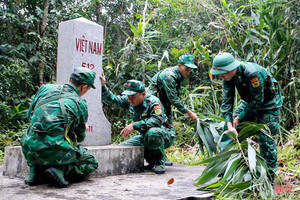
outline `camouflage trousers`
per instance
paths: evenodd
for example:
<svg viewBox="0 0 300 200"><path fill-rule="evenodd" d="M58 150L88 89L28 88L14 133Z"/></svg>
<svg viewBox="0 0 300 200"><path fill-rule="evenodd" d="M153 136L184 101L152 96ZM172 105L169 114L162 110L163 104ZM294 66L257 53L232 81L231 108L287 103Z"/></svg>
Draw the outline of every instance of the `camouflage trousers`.
<svg viewBox="0 0 300 200"><path fill-rule="evenodd" d="M280 124L280 110L279 108L277 109L272 109L268 110L260 111L254 116L248 117L247 116L241 121L250 121L267 125L271 132L272 139L262 134L258 134L258 142L260 150L260 153L264 159L265 159L268 166L269 176L269 177L273 184L276 176L276 171L278 166L277 155L277 137L279 132ZM242 103L238 106L233 115L233 118L237 117L239 114L244 108L246 103L242 101ZM222 143L227 142L225 143L229 143L231 139L226 135L221 140ZM224 130L227 130L227 126L225 123Z"/></svg>
<svg viewBox="0 0 300 200"><path fill-rule="evenodd" d="M43 137L37 134L32 131L27 131L23 139L27 138L26 139L26 143L22 142L22 151L29 167L34 167L40 170L44 170L50 167L54 167L59 168L64 171L64 175L71 177L77 176L78 177L83 177L96 170L98 166L98 162L90 152L85 148L78 144L73 148L65 139L57 140L65 136L58 136L53 138L48 136ZM55 139L59 142L55 144L51 143L52 140L54 141ZM47 138L51 140L46 140Z"/></svg>
<svg viewBox="0 0 300 200"><path fill-rule="evenodd" d="M155 128L151 128L144 134L139 135L127 140L119 145L139 146L143 146L145 150L144 155L144 157L149 164L160 164L164 163L165 151L165 149L169 148L173 143L175 139L175 133L173 129L169 129L164 127L153 127Z"/></svg>
<svg viewBox="0 0 300 200"><path fill-rule="evenodd" d="M98 167L98 162L90 152L85 148L80 145L77 145L77 151L79 155L77 161L74 163L67 164L64 166L64 170L66 175L71 177L74 176L85 176L96 170Z"/></svg>

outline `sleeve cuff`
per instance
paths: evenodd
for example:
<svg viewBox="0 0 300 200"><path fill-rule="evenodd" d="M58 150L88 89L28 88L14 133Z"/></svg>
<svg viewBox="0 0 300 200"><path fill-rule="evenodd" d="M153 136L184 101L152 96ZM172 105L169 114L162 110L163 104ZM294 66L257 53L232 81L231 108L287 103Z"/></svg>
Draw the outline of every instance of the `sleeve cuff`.
<svg viewBox="0 0 300 200"><path fill-rule="evenodd" d="M231 116L226 116L225 119L226 123L229 122L233 122L233 120Z"/></svg>
<svg viewBox="0 0 300 200"><path fill-rule="evenodd" d="M102 86L102 93L107 93L108 92L108 88L106 86Z"/></svg>
<svg viewBox="0 0 300 200"><path fill-rule="evenodd" d="M190 109L188 109L184 107L185 108L183 108L179 110L183 113L185 113Z"/></svg>
<svg viewBox="0 0 300 200"><path fill-rule="evenodd" d="M243 119L245 116L245 112L243 111L237 116L241 119Z"/></svg>
<svg viewBox="0 0 300 200"><path fill-rule="evenodd" d="M138 130L139 123L138 122L134 122L132 123L134 130Z"/></svg>

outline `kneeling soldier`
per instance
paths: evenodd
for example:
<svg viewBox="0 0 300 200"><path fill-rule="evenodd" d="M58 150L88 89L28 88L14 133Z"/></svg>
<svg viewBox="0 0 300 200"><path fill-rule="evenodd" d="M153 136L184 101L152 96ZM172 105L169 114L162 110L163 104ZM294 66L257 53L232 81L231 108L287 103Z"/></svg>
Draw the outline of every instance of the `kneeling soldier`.
<svg viewBox="0 0 300 200"><path fill-rule="evenodd" d="M87 102L81 98L91 87L95 89L94 84L95 73L88 68L79 67L74 70L70 77L70 83L63 85L48 84L41 86L31 103L28 113L28 118L30 121L30 125L23 137L22 146L23 153L29 167L29 174L24 183L30 185L36 185L44 183L49 180L55 183L57 187L64 187L68 186L71 179L77 181L83 178L91 172L97 169L98 165L97 161L87 150L76 143L83 141L85 137L86 123L88 116Z"/></svg>

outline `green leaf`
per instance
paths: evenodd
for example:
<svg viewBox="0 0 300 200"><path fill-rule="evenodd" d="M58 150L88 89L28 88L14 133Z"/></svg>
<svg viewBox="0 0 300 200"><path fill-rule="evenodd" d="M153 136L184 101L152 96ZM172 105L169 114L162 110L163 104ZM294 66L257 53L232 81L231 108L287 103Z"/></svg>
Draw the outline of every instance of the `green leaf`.
<svg viewBox="0 0 300 200"><path fill-rule="evenodd" d="M246 37L242 45L243 48L248 42L250 38L251 33L251 29L249 29Z"/></svg>
<svg viewBox="0 0 300 200"><path fill-rule="evenodd" d="M229 37L228 41L230 45L235 51L240 53L241 55L242 53L237 46L237 44L230 38Z"/></svg>
<svg viewBox="0 0 300 200"><path fill-rule="evenodd" d="M209 157L212 157L213 153L210 148L207 140L206 135L203 129L203 125L200 123L200 119L198 119L197 124L197 132L205 146L207 151L209 155Z"/></svg>
<svg viewBox="0 0 300 200"><path fill-rule="evenodd" d="M230 192L234 192L247 189L248 187L250 190L251 182L252 181L247 181L245 182L238 183L236 184L232 184L228 185L226 189L222 192L226 193Z"/></svg>
<svg viewBox="0 0 300 200"><path fill-rule="evenodd" d="M223 164L219 164L217 165L213 165L215 166L210 169L210 170L205 173L203 172L201 176L197 179L198 182L194 185L201 185L213 179L214 178L216 178L219 174L223 172L226 166L226 164L222 165Z"/></svg>
<svg viewBox="0 0 300 200"><path fill-rule="evenodd" d="M134 34L135 37L139 37L138 29L136 29L136 27L128 21L129 24L131 28L131 30Z"/></svg>
<svg viewBox="0 0 300 200"><path fill-rule="evenodd" d="M212 134L215 141L219 141L220 137L219 133L218 132L215 127L216 126L211 125L210 124L209 129Z"/></svg>
<svg viewBox="0 0 300 200"><path fill-rule="evenodd" d="M261 133L261 129L265 127L261 124L255 125L251 124L253 125L250 125L241 130L238 135L239 140L243 140L259 133Z"/></svg>
<svg viewBox="0 0 300 200"><path fill-rule="evenodd" d="M211 133L207 127L204 127L204 133L207 140L209 146L206 148L210 148L212 152L217 153L217 150L216 145L214 141L214 139Z"/></svg>
<svg viewBox="0 0 300 200"><path fill-rule="evenodd" d="M197 135L198 139L199 148L197 152L197 154L200 148L202 155L206 155L205 154L203 146L203 142L200 137L198 133Z"/></svg>
<svg viewBox="0 0 300 200"><path fill-rule="evenodd" d="M217 181L218 182L214 182L208 185L204 186L200 188L197 189L199 190L214 189L220 187L222 184L221 183Z"/></svg>
<svg viewBox="0 0 300 200"><path fill-rule="evenodd" d="M256 172L256 153L255 149L251 146L250 142L248 142L248 157L250 170L253 172Z"/></svg>
<svg viewBox="0 0 300 200"><path fill-rule="evenodd" d="M255 36L251 35L250 37L251 41L260 45L263 44L259 38Z"/></svg>
<svg viewBox="0 0 300 200"><path fill-rule="evenodd" d="M232 154L240 152L239 151L239 149L232 149L234 150L227 151L223 151L219 153L215 156L202 161L198 164L202 164L207 163L214 161L222 162L224 160L228 160L228 159Z"/></svg>
<svg viewBox="0 0 300 200"><path fill-rule="evenodd" d="M224 183L234 172L239 164L241 164L240 161L242 160L241 155L242 154L239 154L235 157L229 162L226 170L224 174L224 178L223 176L222 179L220 181Z"/></svg>

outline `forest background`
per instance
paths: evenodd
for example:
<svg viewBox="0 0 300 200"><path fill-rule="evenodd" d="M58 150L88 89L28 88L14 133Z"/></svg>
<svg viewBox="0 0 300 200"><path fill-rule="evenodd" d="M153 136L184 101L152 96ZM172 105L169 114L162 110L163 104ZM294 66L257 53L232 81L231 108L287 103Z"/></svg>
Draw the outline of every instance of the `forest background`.
<svg viewBox="0 0 300 200"><path fill-rule="evenodd" d="M19 145L21 138L29 123L26 116L31 97L43 83L55 83L57 48L58 26L60 22L80 17L84 17L104 27L104 47L103 67L109 87L116 95L123 91L126 80L131 79L137 79L143 81L147 86L151 77L160 70L177 64L178 57L183 54L191 54L195 56L195 63L198 67L186 81L181 91L181 98L201 119L213 116L221 116L219 107L222 101L221 79L214 77L209 73L213 58L221 51L231 52L236 58L245 61L254 62L268 69L281 85L284 98L279 144L281 148L289 146L291 152L299 150L299 140L300 68L300 46L299 42L300 4L298 0L222 0L218 1L196 0L78 0L0 0L0 25L1 29L0 42L0 162L3 162L3 150L6 145ZM177 133L177 138L174 146L176 150L181 149L196 148L197 142L193 136L195 131L195 123L186 116L175 109L174 125ZM105 113L112 125L112 134L113 142L117 143L123 140L118 134L130 120L124 110L115 109L109 106L104 106ZM293 158L299 161L296 154Z"/></svg>

